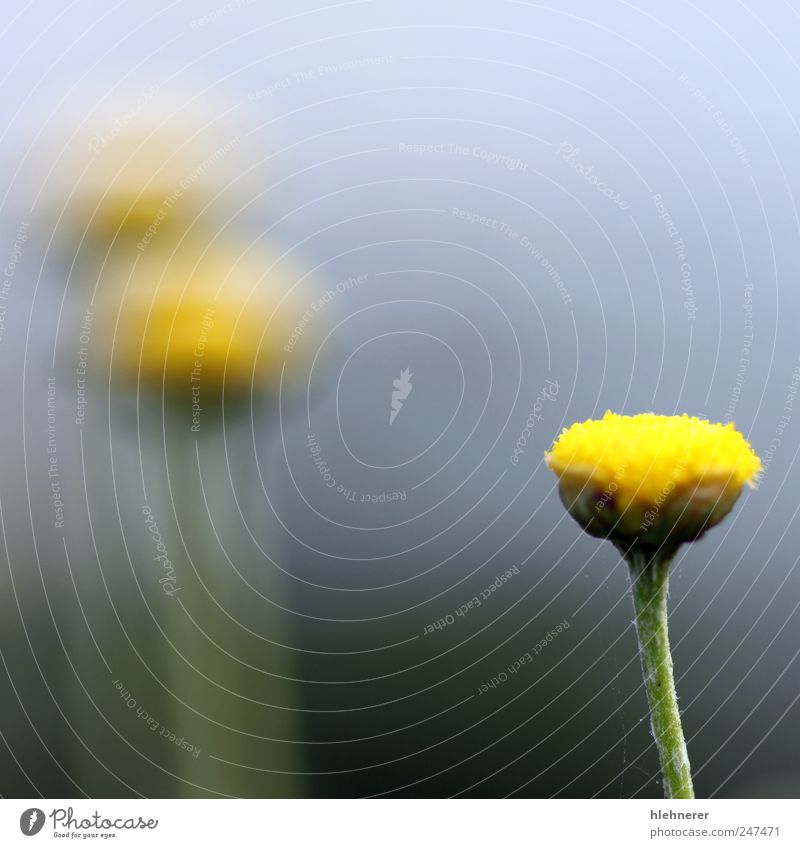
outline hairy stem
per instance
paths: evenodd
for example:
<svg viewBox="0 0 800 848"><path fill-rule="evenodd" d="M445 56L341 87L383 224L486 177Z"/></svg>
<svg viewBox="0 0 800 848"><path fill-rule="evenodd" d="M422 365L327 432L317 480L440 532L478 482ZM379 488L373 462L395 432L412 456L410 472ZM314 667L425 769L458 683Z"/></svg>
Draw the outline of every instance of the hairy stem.
<svg viewBox="0 0 800 848"><path fill-rule="evenodd" d="M641 552L630 552L627 557L630 568L631 583L640 653L646 691L650 708L652 732L657 746L664 783L665 797L675 799L693 799L694 795L689 760L683 733L674 682L672 661L668 636L668 621L667 604L670 558L661 554L647 555Z"/></svg>

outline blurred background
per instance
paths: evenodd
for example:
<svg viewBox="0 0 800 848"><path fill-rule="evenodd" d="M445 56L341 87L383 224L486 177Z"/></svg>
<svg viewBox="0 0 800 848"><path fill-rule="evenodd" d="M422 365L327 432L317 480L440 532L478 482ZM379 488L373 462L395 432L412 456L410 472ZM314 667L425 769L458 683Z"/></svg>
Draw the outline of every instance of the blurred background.
<svg viewBox="0 0 800 848"><path fill-rule="evenodd" d="M679 555L672 578L671 629L678 688L698 796L796 797L800 792L800 571L798 567L800 411L798 128L800 14L787 3L478 2L221 0L63 4L37 1L10 6L3 32L0 347L3 411L0 417L0 792L5 796L374 796L661 797L657 759L651 738L624 567L612 546L585 536L564 512L542 455L562 427L605 411L683 413L736 422L765 462L763 481L721 526Z"/></svg>

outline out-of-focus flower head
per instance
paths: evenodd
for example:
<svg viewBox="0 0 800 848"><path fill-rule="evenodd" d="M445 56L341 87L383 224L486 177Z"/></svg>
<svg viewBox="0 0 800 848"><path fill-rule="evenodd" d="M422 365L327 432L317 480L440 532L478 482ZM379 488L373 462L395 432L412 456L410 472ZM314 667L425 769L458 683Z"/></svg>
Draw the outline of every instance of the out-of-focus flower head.
<svg viewBox="0 0 800 848"><path fill-rule="evenodd" d="M163 387L167 398L183 404L196 397L205 408L219 402L224 385L225 396L233 399L275 387L283 376L290 380L314 349L315 325L307 324L299 337L294 331L312 299L302 273L275 254L212 238L190 240L171 251L152 246L135 259L109 263L101 274L97 316L113 360L114 373L124 376L129 384L160 393Z"/></svg>
<svg viewBox="0 0 800 848"><path fill-rule="evenodd" d="M607 411L601 420L587 420L564 430L545 457L548 465L558 476L560 497L573 518L591 535L609 538L623 550L635 546L677 548L681 543L695 539L730 513L745 484L753 486L762 465L757 455L732 423L725 425L692 417L643 414L628 417Z"/></svg>
<svg viewBox="0 0 800 848"><path fill-rule="evenodd" d="M235 181L249 165L245 130L230 116L231 109L193 95L162 91L157 85L134 92L128 91L88 106L71 127L67 125L51 137L48 156L54 168L48 195L52 215L61 218L55 228L56 234L104 253L113 243L124 247L180 235L210 203L218 217L241 204L240 191L252 181Z"/></svg>

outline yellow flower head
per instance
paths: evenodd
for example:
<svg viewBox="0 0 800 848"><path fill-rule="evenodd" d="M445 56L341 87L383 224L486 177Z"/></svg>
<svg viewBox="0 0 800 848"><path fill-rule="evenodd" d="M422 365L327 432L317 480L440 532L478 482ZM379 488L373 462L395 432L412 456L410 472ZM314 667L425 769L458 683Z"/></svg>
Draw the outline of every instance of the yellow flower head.
<svg viewBox="0 0 800 848"><path fill-rule="evenodd" d="M167 394L180 402L191 402L194 396L203 406L218 402L223 384L227 397L275 387L285 366L284 377L289 376L312 348L313 326L288 354L284 348L309 303L298 291L299 271L289 270L284 262L274 264L274 255L241 251L234 244L190 242L172 252L152 246L128 264L120 261L107 267L99 284L105 289L100 298L101 326L113 351L115 374L119 368L129 381L160 392L163 385Z"/></svg>
<svg viewBox="0 0 800 848"><path fill-rule="evenodd" d="M602 419L582 421L563 431L545 457L548 466L558 475L560 496L572 516L592 535L611 538L620 547L638 543L648 546L678 547L682 542L693 540L725 517L735 504L745 484L753 486L762 465L757 455L732 423L725 425L687 416L663 416L649 413L626 417L608 411Z"/></svg>
<svg viewBox="0 0 800 848"><path fill-rule="evenodd" d="M51 142L50 158L57 161L49 203L59 218L56 231L93 250L105 251L111 243L134 244L185 232L207 204L227 215L242 199L232 197L243 189L247 182L235 179L247 168L251 158L244 142L246 135L225 113L227 109L195 100L185 93L164 91L154 87L137 93L136 98L123 94L95 109L75 129L66 124Z"/></svg>

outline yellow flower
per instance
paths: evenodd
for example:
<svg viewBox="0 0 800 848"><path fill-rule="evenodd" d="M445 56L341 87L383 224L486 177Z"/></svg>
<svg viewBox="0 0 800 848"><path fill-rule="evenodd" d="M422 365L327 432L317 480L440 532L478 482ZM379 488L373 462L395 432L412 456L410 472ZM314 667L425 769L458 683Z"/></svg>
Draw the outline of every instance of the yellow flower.
<svg viewBox="0 0 800 848"><path fill-rule="evenodd" d="M84 119L76 130L66 126L52 141L51 158L59 160L49 202L60 219L57 232L66 234L73 242L81 240L90 249L105 251L111 242L135 243L183 233L209 203L218 214L223 205L225 217L243 201L237 195L252 181L237 181L236 177L247 168L252 158L245 149L245 135L230 118L220 119L211 104L195 105L189 96L152 89L139 94L136 99L122 95Z"/></svg>
<svg viewBox="0 0 800 848"><path fill-rule="evenodd" d="M559 476L559 495L572 516L591 535L611 538L620 548L636 543L646 546L676 548L683 542L693 540L725 517L735 504L745 483L753 487L761 467L758 456L732 423L725 425L687 416L663 416L649 413L626 417L608 411L601 420L588 420L564 430L545 457L548 466Z"/></svg>
<svg viewBox="0 0 800 848"><path fill-rule="evenodd" d="M100 323L113 350L115 374L119 368L130 381L159 392L164 384L166 393L181 402L196 400L203 406L218 402L223 383L226 396L242 395L277 385L285 363L288 375L312 348L313 326L308 326L296 345L284 350L308 305L306 286L296 286L301 275L281 262L271 269L275 258L269 254L240 251L235 244L203 241L187 243L173 252L152 246L134 260L113 262L101 276Z"/></svg>

